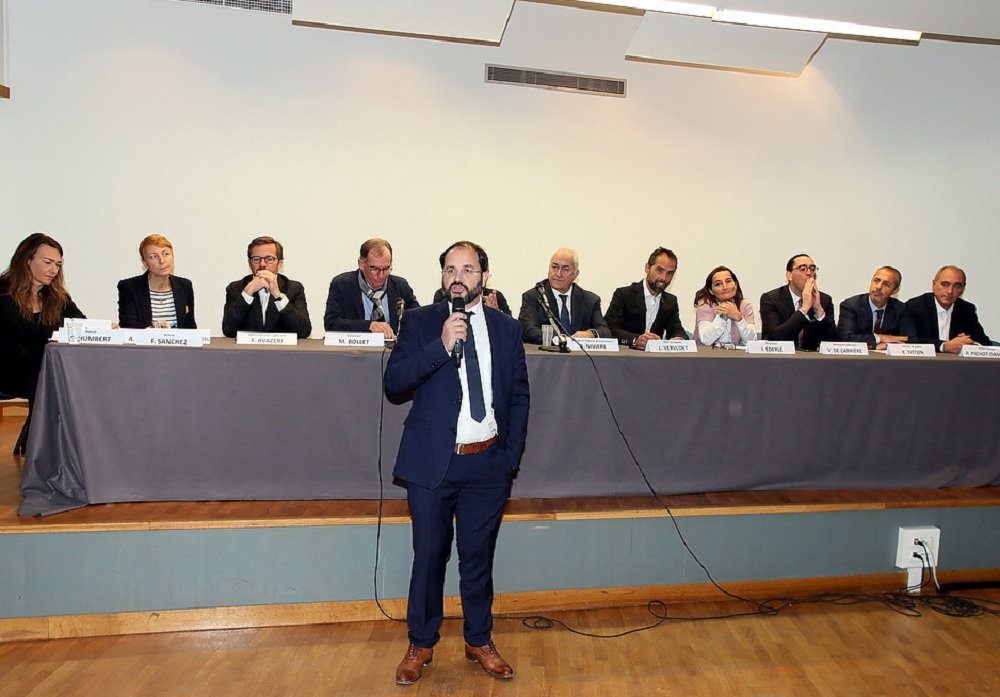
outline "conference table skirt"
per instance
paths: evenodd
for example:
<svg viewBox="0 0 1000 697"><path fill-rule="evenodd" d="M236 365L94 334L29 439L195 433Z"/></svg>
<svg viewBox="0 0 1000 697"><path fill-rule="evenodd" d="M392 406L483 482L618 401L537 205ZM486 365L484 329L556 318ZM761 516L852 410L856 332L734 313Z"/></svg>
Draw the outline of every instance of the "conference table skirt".
<svg viewBox="0 0 1000 697"><path fill-rule="evenodd" d="M656 491L663 494L762 489L899 488L969 487L1000 484L1000 364L990 359L819 356L762 356L703 348L696 354L648 354L627 350L617 353L559 355L527 347L531 406L527 447L512 495L523 498L649 495L640 468ZM380 380L388 351L324 347L320 340L305 340L295 347L238 347L232 339L215 339L205 348L102 347L50 344L45 351L21 485L21 515L46 515L94 503L165 500L346 499L402 498L406 492L390 477L409 401L385 399Z"/></svg>

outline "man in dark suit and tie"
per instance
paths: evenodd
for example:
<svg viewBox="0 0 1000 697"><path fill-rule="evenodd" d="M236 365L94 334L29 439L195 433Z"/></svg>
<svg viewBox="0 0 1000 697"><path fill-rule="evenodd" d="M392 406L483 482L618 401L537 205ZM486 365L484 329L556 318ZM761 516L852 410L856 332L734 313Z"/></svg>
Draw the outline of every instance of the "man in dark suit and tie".
<svg viewBox="0 0 1000 697"><path fill-rule="evenodd" d="M932 291L910 299L905 304L916 324L917 334L911 342L933 344L938 352L959 353L963 345L991 345L991 341L980 323L975 305L961 298L967 285L965 272L956 266L947 265L940 268L932 281Z"/></svg>
<svg viewBox="0 0 1000 697"><path fill-rule="evenodd" d="M818 290L818 268L808 254L798 254L789 259L786 265L786 276L787 284L763 294L760 301L762 339L776 341L795 341L797 348L813 351L817 350L821 342L837 340L832 297Z"/></svg>
<svg viewBox="0 0 1000 697"><path fill-rule="evenodd" d="M488 256L478 244L463 241L455 243L441 255L442 283L450 298L463 297L466 312L451 312L451 300L409 311L385 369L384 384L389 395L413 394L413 403L406 419L393 474L406 483L414 553L407 607L409 646L394 678L402 685L415 683L432 659L442 619L445 574L453 539L457 540L466 659L478 663L487 674L500 679L513 677L513 669L499 654L492 639L493 559L501 518L525 444L529 404L529 385L520 328L516 321L481 302L483 289L489 277Z"/></svg>
<svg viewBox="0 0 1000 697"><path fill-rule="evenodd" d="M630 285L616 289L604 317L612 334L620 343L644 350L647 341L651 339L685 339L689 337L681 322L677 297L665 291L672 281L678 264L677 257L672 250L659 246L650 255L645 267L645 281L638 281Z"/></svg>
<svg viewBox="0 0 1000 697"><path fill-rule="evenodd" d="M254 239L248 246L248 258L251 274L229 284L226 289L226 301L223 314L222 326L225 337L235 337L238 331L275 332L295 333L300 338L307 338L312 330L303 285L279 273L283 266L283 246L271 237L264 236Z"/></svg>
<svg viewBox="0 0 1000 697"><path fill-rule="evenodd" d="M547 279L522 294L522 302L518 319L522 327L523 338L526 343L542 344L542 325L550 322L542 304L540 291L545 293L551 311L571 336L579 338L611 338L612 334L601 312L601 301L597 295L578 286L575 281L579 274L579 261L577 253L572 249L560 248L552 255Z"/></svg>
<svg viewBox="0 0 1000 697"><path fill-rule="evenodd" d="M394 339L399 329L399 320L403 311L420 307L410 286L404 278L390 274L392 270L392 248L388 241L380 238L371 238L361 245L357 271L350 271L337 275L330 283L324 319L324 327L326 331L382 333L386 339Z"/></svg>
<svg viewBox="0 0 1000 697"><path fill-rule="evenodd" d="M890 266L882 266L874 273L868 293L848 298L841 303L838 330L839 340L847 342L865 342L869 348L884 350L888 343L906 343L916 335L916 324L903 303L893 297L899 290L901 283L901 272Z"/></svg>

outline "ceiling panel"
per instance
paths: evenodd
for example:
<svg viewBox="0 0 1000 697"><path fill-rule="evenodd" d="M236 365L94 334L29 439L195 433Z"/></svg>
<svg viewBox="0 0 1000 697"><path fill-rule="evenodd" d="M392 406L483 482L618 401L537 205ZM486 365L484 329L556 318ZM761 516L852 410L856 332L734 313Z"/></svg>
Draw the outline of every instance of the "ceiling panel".
<svg viewBox="0 0 1000 697"><path fill-rule="evenodd" d="M712 67L751 72L761 72L791 76L799 75L825 39L825 34L739 26L715 23L705 19L647 12L627 51L628 59Z"/></svg>

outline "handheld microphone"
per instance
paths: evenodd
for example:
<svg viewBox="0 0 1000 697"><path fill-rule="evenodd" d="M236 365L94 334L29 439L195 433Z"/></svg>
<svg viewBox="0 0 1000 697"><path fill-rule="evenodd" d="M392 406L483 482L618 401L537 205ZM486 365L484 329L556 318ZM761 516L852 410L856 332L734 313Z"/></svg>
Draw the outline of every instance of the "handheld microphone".
<svg viewBox="0 0 1000 697"><path fill-rule="evenodd" d="M456 368L460 368L464 347L464 343L462 339L457 339L452 350L452 355ZM465 299L462 297L452 297L452 312L459 312L465 314Z"/></svg>

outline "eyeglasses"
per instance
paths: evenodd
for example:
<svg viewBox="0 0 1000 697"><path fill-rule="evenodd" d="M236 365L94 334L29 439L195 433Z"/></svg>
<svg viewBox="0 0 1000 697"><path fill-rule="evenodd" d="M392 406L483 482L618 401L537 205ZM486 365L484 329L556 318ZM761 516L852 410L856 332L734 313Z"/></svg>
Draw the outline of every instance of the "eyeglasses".
<svg viewBox="0 0 1000 697"><path fill-rule="evenodd" d="M450 267L443 270L442 275L447 278L466 277L470 277L476 274L482 274L482 270L477 270L471 267L464 267L460 269L452 267Z"/></svg>
<svg viewBox="0 0 1000 697"><path fill-rule="evenodd" d="M249 259L252 263L257 264L261 263L262 261L268 264L272 264L278 260L276 256L250 256Z"/></svg>
<svg viewBox="0 0 1000 697"><path fill-rule="evenodd" d="M392 269L392 264L384 267L378 267L372 266L365 261L361 261L364 265L372 274L379 275L384 275L390 273Z"/></svg>
<svg viewBox="0 0 1000 697"><path fill-rule="evenodd" d="M815 265L807 265L803 264L792 268L793 270L802 273L809 271L814 272L818 272L819 267Z"/></svg>

